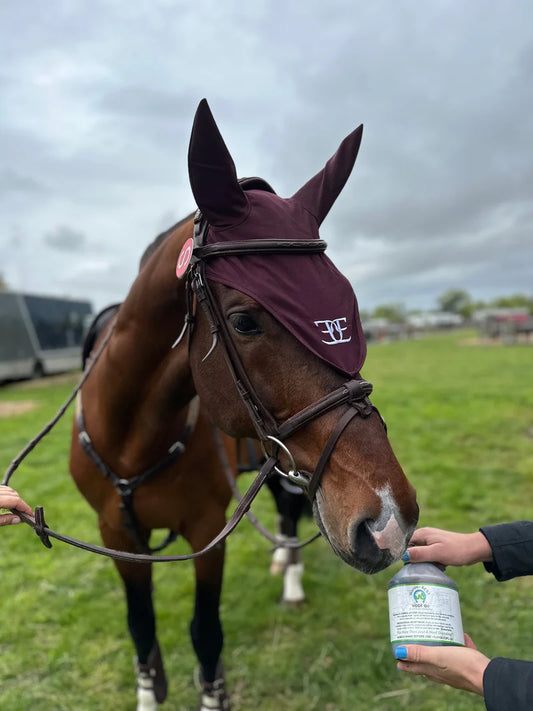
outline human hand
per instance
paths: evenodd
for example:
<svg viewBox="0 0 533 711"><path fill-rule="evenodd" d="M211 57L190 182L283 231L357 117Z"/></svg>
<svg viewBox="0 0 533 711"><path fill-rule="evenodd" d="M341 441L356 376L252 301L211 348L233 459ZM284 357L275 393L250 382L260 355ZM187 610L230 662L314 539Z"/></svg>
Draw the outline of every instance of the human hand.
<svg viewBox="0 0 533 711"><path fill-rule="evenodd" d="M452 565L456 566L469 565L479 562L488 562L492 560L492 551L488 542L484 535L480 532L465 534L453 532L435 528L425 527L415 531L410 541L409 546L403 559L413 563L424 562L433 562L443 566Z"/></svg>
<svg viewBox="0 0 533 711"><path fill-rule="evenodd" d="M452 687L483 695L483 676L490 659L477 650L470 637L465 634L465 647L451 646L437 646L407 645L396 648L396 656L399 660L397 665L398 669L418 675L422 675L435 682L448 685Z"/></svg>
<svg viewBox="0 0 533 711"><path fill-rule="evenodd" d="M29 515L33 515L33 511L29 505L24 501L21 498L15 490L8 486L0 485L0 509L17 509ZM16 514L10 513L0 514L0 526L20 523L21 519Z"/></svg>

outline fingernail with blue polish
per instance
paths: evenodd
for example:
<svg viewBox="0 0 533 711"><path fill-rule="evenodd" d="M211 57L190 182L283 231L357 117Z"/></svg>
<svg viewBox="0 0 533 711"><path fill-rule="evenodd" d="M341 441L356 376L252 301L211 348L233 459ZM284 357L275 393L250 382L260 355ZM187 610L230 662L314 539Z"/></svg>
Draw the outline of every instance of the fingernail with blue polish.
<svg viewBox="0 0 533 711"><path fill-rule="evenodd" d="M407 657L407 651L406 647L401 646L396 648L395 653L395 657L398 659L406 659Z"/></svg>
<svg viewBox="0 0 533 711"><path fill-rule="evenodd" d="M405 562L408 562L410 558L409 552L407 550L402 557L401 560Z"/></svg>

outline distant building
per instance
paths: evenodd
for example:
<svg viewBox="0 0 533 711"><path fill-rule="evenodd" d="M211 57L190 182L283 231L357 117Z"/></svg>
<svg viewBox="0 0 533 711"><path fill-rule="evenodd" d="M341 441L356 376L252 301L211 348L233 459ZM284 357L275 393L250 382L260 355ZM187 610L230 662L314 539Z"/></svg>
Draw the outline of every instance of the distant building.
<svg viewBox="0 0 533 711"><path fill-rule="evenodd" d="M423 330L444 329L455 328L464 325L464 319L461 315L451 312L435 311L433 312L425 312L417 314L412 314L407 317L407 321L411 328L417 330Z"/></svg>
<svg viewBox="0 0 533 711"><path fill-rule="evenodd" d="M530 314L527 308L517 307L501 307L499 308L486 308L475 311L472 315L472 321L478 326L483 336L491 338L501 338L509 342L513 342L518 337L524 335L528 337L533 333L533 318Z"/></svg>
<svg viewBox="0 0 533 711"><path fill-rule="evenodd" d="M408 337L408 330L405 324L395 323L386 318L373 318L367 319L362 322L363 333L367 342L378 341L393 341Z"/></svg>

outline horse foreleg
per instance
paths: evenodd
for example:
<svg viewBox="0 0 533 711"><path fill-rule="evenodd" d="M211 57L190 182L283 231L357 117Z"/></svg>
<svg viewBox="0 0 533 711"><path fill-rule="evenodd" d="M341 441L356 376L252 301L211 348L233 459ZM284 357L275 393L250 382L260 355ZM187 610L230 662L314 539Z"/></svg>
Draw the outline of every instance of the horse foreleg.
<svg viewBox="0 0 533 711"><path fill-rule="evenodd" d="M224 673L221 657L223 642L223 633L219 614L224 558L224 548L223 543L219 548L195 560L196 583L194 613L190 627L191 638L193 647L200 664L199 677L201 692L200 711L225 711L230 709L229 699L226 695ZM194 549L204 545L203 539L206 533L205 529L190 542Z"/></svg>
<svg viewBox="0 0 533 711"><path fill-rule="evenodd" d="M302 584L302 580L304 569L300 550L281 545L274 550L269 571L273 575L279 575L283 573L284 578L281 602L297 607L305 601L305 596ZM305 507L305 496L298 490L292 491L288 490L279 477L271 477L267 483L273 495L279 515L278 520L278 535L280 539L292 542L298 542L297 531L298 523Z"/></svg>
<svg viewBox="0 0 533 711"><path fill-rule="evenodd" d="M152 593L152 564L130 564L120 561L114 561L124 585L127 605L127 624L136 652L135 666L137 685L137 711L156 711L159 704L163 702L167 695L167 682L160 650L156 634L156 627ZM105 545L120 550L132 550L132 544L122 531L109 530L102 522L100 528Z"/></svg>
<svg viewBox="0 0 533 711"><path fill-rule="evenodd" d="M160 650L156 635L151 580L146 584L137 580L124 580L128 611L127 616L129 630L136 649L137 655L135 666L137 677L137 698L138 702L137 711L155 711L158 704L163 702L167 695L167 682Z"/></svg>

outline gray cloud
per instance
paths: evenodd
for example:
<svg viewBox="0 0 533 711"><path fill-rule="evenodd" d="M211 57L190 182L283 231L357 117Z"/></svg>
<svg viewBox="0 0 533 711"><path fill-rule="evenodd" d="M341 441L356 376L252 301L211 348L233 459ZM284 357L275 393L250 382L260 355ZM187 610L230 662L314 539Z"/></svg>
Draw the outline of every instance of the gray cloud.
<svg viewBox="0 0 533 711"><path fill-rule="evenodd" d="M11 192L28 193L32 194L39 193L47 192L47 187L42 183L29 176L23 175L11 169L7 169L0 172L0 197Z"/></svg>
<svg viewBox="0 0 533 711"><path fill-rule="evenodd" d="M82 231L63 225L48 233L44 237L45 244L61 251L70 252L79 252L84 250L87 245L87 237Z"/></svg>
<svg viewBox="0 0 533 711"><path fill-rule="evenodd" d="M126 85L107 92L103 95L99 103L103 111L115 114L128 116L139 120L154 119L159 122L163 120L169 120L176 124L190 124L190 108L192 97L188 96L184 97L178 93L174 93L144 86Z"/></svg>
<svg viewBox="0 0 533 711"><path fill-rule="evenodd" d="M456 5L440 0L414 4L409 0L364 2L344 0L275 3L202 0L194 5L158 0L146 5L126 2L54 3L44 12L38 0L0 6L1 69L0 166L0 253L3 271L14 279L39 272L39 289L87 289L96 303L123 298L135 273L138 256L156 234L194 208L185 165L189 135L196 104L206 95L241 175L262 175L281 195L290 196L323 165L344 137L362 121L366 127L355 171L322 228L333 258L353 281L364 307L396 300L430 308L443 290L457 286L471 290L477 299L531 289L533 198L533 5L527 0L487 5L481 0ZM8 235L24 234L24 247L13 248Z"/></svg>

